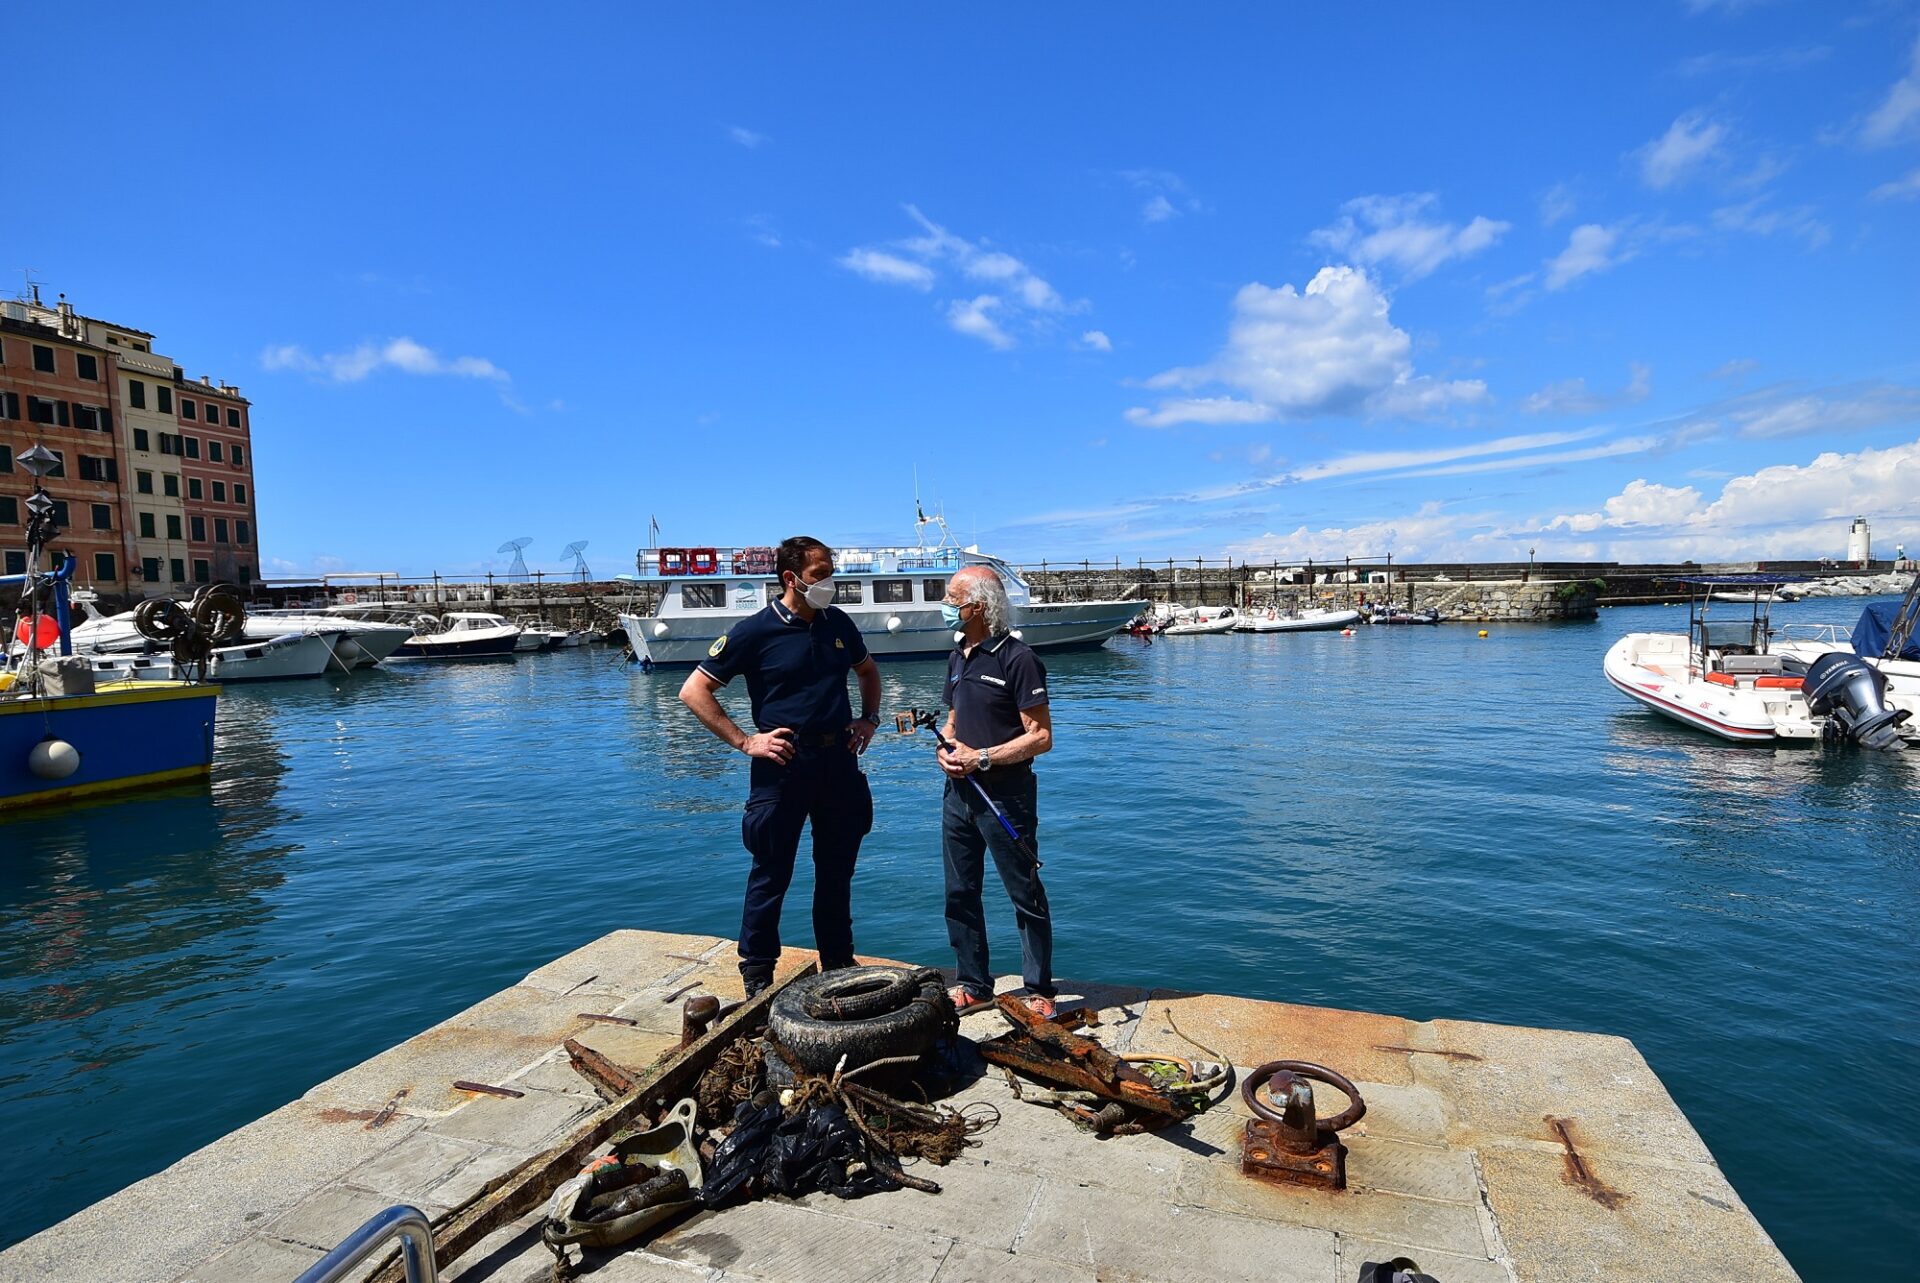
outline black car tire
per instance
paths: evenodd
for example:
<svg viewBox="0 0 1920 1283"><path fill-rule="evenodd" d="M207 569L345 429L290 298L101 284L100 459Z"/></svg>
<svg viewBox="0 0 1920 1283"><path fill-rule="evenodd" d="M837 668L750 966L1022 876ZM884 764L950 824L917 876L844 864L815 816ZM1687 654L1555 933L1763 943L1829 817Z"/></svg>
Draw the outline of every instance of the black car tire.
<svg viewBox="0 0 1920 1283"><path fill-rule="evenodd" d="M859 967L814 976L789 984L774 1000L769 1015L769 1032L809 1074L831 1074L844 1058L848 1069L890 1056L917 1055L928 1050L951 1024L950 1006L938 973L923 969ZM878 992L856 982L871 981L876 971L888 982L885 991L899 1006L855 1018L838 1019L809 1015L808 1010L819 996L857 986L859 998L871 1000Z"/></svg>

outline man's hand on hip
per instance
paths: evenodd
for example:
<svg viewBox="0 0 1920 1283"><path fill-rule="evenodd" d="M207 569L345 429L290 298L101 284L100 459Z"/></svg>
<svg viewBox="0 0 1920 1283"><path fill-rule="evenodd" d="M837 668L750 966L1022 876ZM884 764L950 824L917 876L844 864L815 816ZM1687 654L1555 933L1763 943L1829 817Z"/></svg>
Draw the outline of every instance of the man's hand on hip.
<svg viewBox="0 0 1920 1283"><path fill-rule="evenodd" d="M742 751L751 757L764 758L783 765L790 761L795 754L794 733L790 728L781 727L767 732L750 735L742 745Z"/></svg>

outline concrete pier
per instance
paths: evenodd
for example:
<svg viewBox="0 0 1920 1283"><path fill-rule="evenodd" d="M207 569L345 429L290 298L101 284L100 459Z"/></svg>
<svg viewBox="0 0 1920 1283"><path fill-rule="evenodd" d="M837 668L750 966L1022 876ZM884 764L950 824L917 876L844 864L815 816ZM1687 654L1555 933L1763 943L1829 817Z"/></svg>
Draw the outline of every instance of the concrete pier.
<svg viewBox="0 0 1920 1283"><path fill-rule="evenodd" d="M848 1202L819 1194L688 1216L640 1248L590 1255L582 1276L622 1283L1036 1280L1223 1280L1352 1283L1363 1262L1407 1255L1443 1283L1544 1283L1729 1278L1758 1283L1797 1277L1722 1174L1691 1125L1630 1042L1603 1035L1372 1014L1167 990L1065 984L1061 1004L1098 1006L1104 1023L1094 1033L1113 1050L1196 1054L1167 1021L1243 1068L1281 1057L1321 1062L1354 1079L1369 1110L1348 1133L1350 1189L1338 1192L1263 1184L1240 1173L1240 1098L1163 1132L1099 1140L1046 1109L1019 1102L996 1072L953 1098L994 1103L1003 1120L953 1165L915 1168L945 1187L939 1196L904 1190ZM514 986L313 1088L293 1102L1 1254L0 1279L286 1283L379 1209L405 1201L435 1217L555 1140L600 1103L560 1050L570 1036L626 1066L642 1067L677 1041L680 1000L688 991L740 997L732 944L707 937L618 931L542 967ZM448 1268L445 1278L533 1283L553 1276L533 1215L502 1231ZM1005 1026L993 1012L967 1016L963 1031L983 1039ZM456 1091L454 1079L512 1087L515 1099ZM1330 1115L1345 1103L1329 1088L1319 1110ZM632 1025L590 1021L592 1014L624 1016Z"/></svg>

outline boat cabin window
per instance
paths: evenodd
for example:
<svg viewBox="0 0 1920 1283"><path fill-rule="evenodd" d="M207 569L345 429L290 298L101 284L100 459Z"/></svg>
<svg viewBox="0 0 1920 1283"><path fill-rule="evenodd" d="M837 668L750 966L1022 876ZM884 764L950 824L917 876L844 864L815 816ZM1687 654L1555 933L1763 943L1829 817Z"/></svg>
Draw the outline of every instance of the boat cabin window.
<svg viewBox="0 0 1920 1283"><path fill-rule="evenodd" d="M692 584L682 584L680 589L683 607L690 609L716 609L725 607L725 585L712 583Z"/></svg>
<svg viewBox="0 0 1920 1283"><path fill-rule="evenodd" d="M863 599L863 582L859 580L836 580L835 605L859 604Z"/></svg>
<svg viewBox="0 0 1920 1283"><path fill-rule="evenodd" d="M873 599L876 604L904 603L912 601L912 581L905 579L882 579L874 581L874 594Z"/></svg>
<svg viewBox="0 0 1920 1283"><path fill-rule="evenodd" d="M945 596L947 584L945 579L929 578L922 581L922 590L923 600L930 603L942 602Z"/></svg>

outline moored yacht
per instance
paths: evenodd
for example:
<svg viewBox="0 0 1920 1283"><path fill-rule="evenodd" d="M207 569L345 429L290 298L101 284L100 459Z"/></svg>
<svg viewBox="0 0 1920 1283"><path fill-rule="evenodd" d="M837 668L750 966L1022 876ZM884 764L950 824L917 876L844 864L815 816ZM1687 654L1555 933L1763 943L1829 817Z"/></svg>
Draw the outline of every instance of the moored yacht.
<svg viewBox="0 0 1920 1283"><path fill-rule="evenodd" d="M1603 659L1604 676L1622 693L1662 715L1731 741L1753 743L1851 741L1875 749L1900 749L1908 741L1920 741L1920 726L1913 721L1917 707L1890 696L1888 677L1848 649L1827 649L1810 654L1770 645L1769 594L1754 598L1749 617L1712 618L1708 592L1715 588L1769 587L1779 581L1762 576L1701 576L1679 580L1694 587L1686 633L1629 633L1611 646Z"/></svg>
<svg viewBox="0 0 1920 1283"><path fill-rule="evenodd" d="M500 615L483 612L449 612L442 616L424 614L417 617L413 635L392 654L392 661L444 661L512 658L518 646L522 630Z"/></svg>
<svg viewBox="0 0 1920 1283"><path fill-rule="evenodd" d="M1040 652L1097 647L1124 628L1142 608L1138 601L1035 603L1029 584L1009 563L973 549L954 546L948 535L935 547L834 549L836 605L853 619L872 653L881 659L944 655L953 648L953 631L942 621L941 606L949 577L964 566L986 565L999 574L1015 612L1015 635ZM780 593L773 546L649 548L639 550L637 576L618 576L624 582L658 588L658 604L653 613L622 612L618 619L638 657L660 665L691 665L706 657L712 644L734 624L759 611ZM920 523L939 525L946 536L944 522L935 516Z"/></svg>

